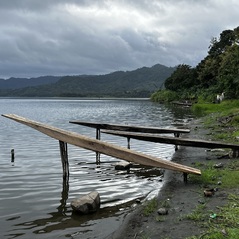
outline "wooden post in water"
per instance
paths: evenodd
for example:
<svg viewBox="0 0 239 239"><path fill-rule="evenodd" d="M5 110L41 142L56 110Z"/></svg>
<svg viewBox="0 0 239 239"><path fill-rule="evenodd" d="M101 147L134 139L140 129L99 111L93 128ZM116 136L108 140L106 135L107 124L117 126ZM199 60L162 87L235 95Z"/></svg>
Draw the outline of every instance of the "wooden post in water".
<svg viewBox="0 0 239 239"><path fill-rule="evenodd" d="M66 214L67 210L67 205L66 207L68 197L69 189L69 180L64 180L63 178L63 184L61 196L60 204L57 209L58 209L58 212L62 214Z"/></svg>
<svg viewBox="0 0 239 239"><path fill-rule="evenodd" d="M180 133L174 133L174 136L178 138L180 135ZM178 145L175 145L175 151L179 150L178 149Z"/></svg>
<svg viewBox="0 0 239 239"><path fill-rule="evenodd" d="M127 137L127 140L128 146L127 146L129 150L130 148L130 137Z"/></svg>
<svg viewBox="0 0 239 239"><path fill-rule="evenodd" d="M64 142L59 140L59 144L60 148L61 158L63 170L63 179L67 181L68 181L69 177L69 167L68 156L67 143Z"/></svg>
<svg viewBox="0 0 239 239"><path fill-rule="evenodd" d="M12 149L11 152L11 162L14 162L15 156L14 149Z"/></svg>
<svg viewBox="0 0 239 239"><path fill-rule="evenodd" d="M96 128L96 139L99 140L100 140L101 137L100 132L100 128ZM96 152L96 164L100 164L100 153L98 152Z"/></svg>

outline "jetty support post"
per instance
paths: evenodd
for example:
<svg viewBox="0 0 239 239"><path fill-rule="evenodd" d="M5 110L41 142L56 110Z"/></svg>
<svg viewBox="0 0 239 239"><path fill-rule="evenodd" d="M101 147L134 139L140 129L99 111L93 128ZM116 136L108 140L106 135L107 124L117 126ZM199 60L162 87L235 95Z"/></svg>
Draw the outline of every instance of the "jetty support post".
<svg viewBox="0 0 239 239"><path fill-rule="evenodd" d="M59 140L59 144L60 148L61 157L63 172L63 180L67 182L69 178L69 167L68 156L67 143L64 142Z"/></svg>
<svg viewBox="0 0 239 239"><path fill-rule="evenodd" d="M66 207L69 191L69 180L65 180L63 179L62 191L61 196L60 204L57 208L59 213L64 214L68 213L67 212L67 205Z"/></svg>
<svg viewBox="0 0 239 239"><path fill-rule="evenodd" d="M184 183L187 184L188 180L188 173L185 173L184 171L183 175Z"/></svg>
<svg viewBox="0 0 239 239"><path fill-rule="evenodd" d="M127 137L127 148L130 149L130 137Z"/></svg>
<svg viewBox="0 0 239 239"><path fill-rule="evenodd" d="M14 162L15 156L14 149L11 149L11 162Z"/></svg>
<svg viewBox="0 0 239 239"><path fill-rule="evenodd" d="M234 158L238 158L239 156L239 150L237 149L232 149L232 155Z"/></svg>
<svg viewBox="0 0 239 239"><path fill-rule="evenodd" d="M99 140L101 139L101 133L100 128L96 128L96 139ZM100 153L98 152L96 152L96 164L100 164Z"/></svg>
<svg viewBox="0 0 239 239"><path fill-rule="evenodd" d="M174 133L174 136L178 138L180 135L180 133ZM178 145L175 145L175 151L179 150L178 149Z"/></svg>

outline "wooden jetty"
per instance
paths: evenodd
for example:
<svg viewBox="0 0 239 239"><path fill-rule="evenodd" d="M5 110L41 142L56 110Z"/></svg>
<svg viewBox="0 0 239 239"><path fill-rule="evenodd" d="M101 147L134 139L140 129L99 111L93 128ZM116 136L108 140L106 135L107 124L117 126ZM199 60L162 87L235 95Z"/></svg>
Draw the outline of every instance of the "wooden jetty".
<svg viewBox="0 0 239 239"><path fill-rule="evenodd" d="M199 139L181 138L172 137L164 136L157 134L158 135L152 134L148 134L129 132L121 131L103 130L102 133L105 133L124 137L153 142L160 143L169 144L173 144L178 145L195 147L206 148L229 148L233 150L235 155L238 153L239 149L239 144L234 144L221 142L213 141L208 141Z"/></svg>
<svg viewBox="0 0 239 239"><path fill-rule="evenodd" d="M121 131L134 132L148 133L157 134L163 133L164 134L172 133L177 134L186 133L190 133L190 129L186 129L170 128L149 127L138 126L126 125L113 124L97 123L92 122L76 121L70 121L70 123L81 125L89 127L98 129L111 130Z"/></svg>
<svg viewBox="0 0 239 239"><path fill-rule="evenodd" d="M68 131L51 126L16 115L12 114L5 114L1 116L3 116L28 126L45 134L55 139L59 140L60 144L61 154L62 158L63 174L63 178L69 177L69 169L67 153L67 143L90 150L101 153L118 158L131 162L143 165L153 166L176 171L183 172L185 181L187 178L187 174L192 174L201 175L201 171L198 169L165 160L152 156L141 153L122 147L95 139L88 137L82 135L77 133Z"/></svg>
<svg viewBox="0 0 239 239"><path fill-rule="evenodd" d="M169 128L149 127L140 126L126 125L115 124L97 123L93 122L75 121L70 121L70 123L76 124L88 127L95 128L96 130L96 139L100 139L101 130L111 130L118 131L137 132L142 133L161 134L169 134L173 133L175 137L179 137L181 133L182 134L185 133L190 133L190 129ZM130 149L130 137L127 137L128 145L128 149ZM99 161L99 154L97 154L97 157ZM176 150L177 149L177 145L175 145Z"/></svg>

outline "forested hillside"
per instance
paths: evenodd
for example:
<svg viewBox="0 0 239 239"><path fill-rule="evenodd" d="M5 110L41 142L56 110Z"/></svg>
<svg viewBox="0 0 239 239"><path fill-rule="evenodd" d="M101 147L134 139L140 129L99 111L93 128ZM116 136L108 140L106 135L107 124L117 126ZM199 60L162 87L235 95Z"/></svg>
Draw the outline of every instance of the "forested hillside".
<svg viewBox="0 0 239 239"><path fill-rule="evenodd" d="M201 97L208 100L213 101L217 94L224 92L226 98L231 99L239 98L239 26L233 30L225 30L221 33L219 38L213 38L210 43L208 53L208 55L194 68L188 65L183 64L179 65L175 71L165 82L165 90L159 90L151 96L152 100L157 101L181 99L189 99Z"/></svg>
<svg viewBox="0 0 239 239"><path fill-rule="evenodd" d="M91 75L69 76L60 77L60 80L55 83L33 87L28 87L20 89L8 90L0 90L0 96L13 96L36 97L149 97L156 89L161 87L165 80L167 78L172 74L175 69L174 67L168 67L158 64L152 67L145 67L132 71L119 71L104 75Z"/></svg>
<svg viewBox="0 0 239 239"><path fill-rule="evenodd" d="M0 79L0 89L18 89L31 86L35 86L47 84L51 84L56 82L62 77L52 76L41 76L43 77L31 78L14 78L12 77L6 80L2 79Z"/></svg>

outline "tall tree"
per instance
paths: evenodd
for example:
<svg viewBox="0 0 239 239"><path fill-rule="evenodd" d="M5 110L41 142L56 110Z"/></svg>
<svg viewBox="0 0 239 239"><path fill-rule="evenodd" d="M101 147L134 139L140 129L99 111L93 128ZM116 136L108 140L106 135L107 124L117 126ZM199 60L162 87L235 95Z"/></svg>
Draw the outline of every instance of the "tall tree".
<svg viewBox="0 0 239 239"><path fill-rule="evenodd" d="M175 91L179 91L183 89L187 89L196 84L196 79L195 68L194 70L191 66L184 64L180 64L170 77L166 79L165 84L165 88L169 90Z"/></svg>
<svg viewBox="0 0 239 239"><path fill-rule="evenodd" d="M228 47L221 57L221 64L218 73L218 78L217 76L218 81L218 85L219 89L221 92L225 91L228 95L229 98L238 98L239 96L239 47L236 43L229 47Z"/></svg>

